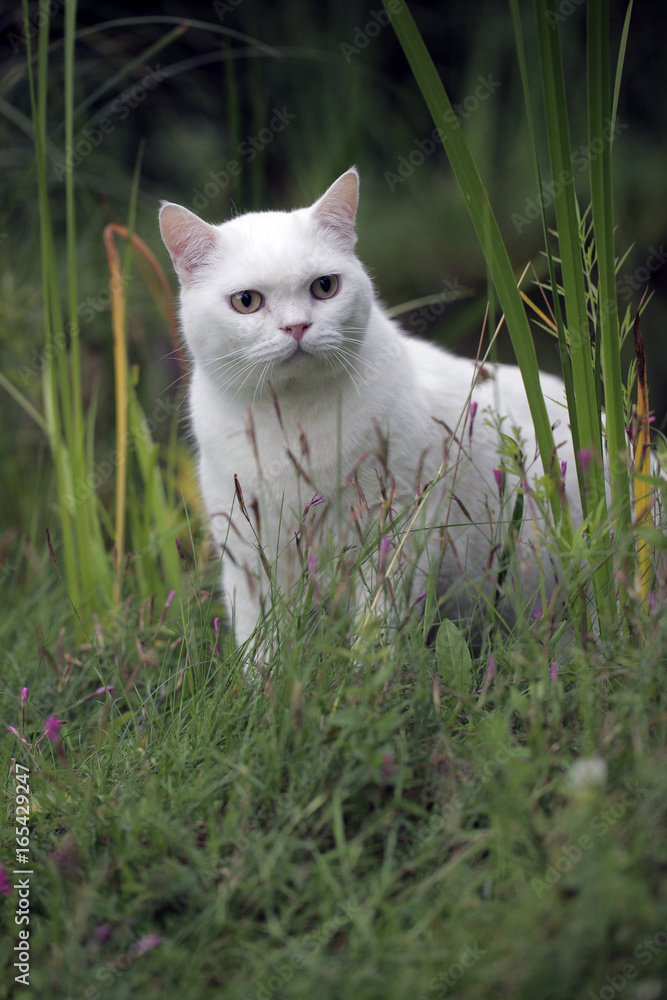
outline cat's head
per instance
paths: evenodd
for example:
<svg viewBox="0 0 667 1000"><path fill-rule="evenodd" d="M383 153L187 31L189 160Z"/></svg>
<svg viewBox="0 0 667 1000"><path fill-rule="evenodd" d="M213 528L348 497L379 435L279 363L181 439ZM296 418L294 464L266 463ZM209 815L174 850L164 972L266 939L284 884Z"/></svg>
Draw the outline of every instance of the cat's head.
<svg viewBox="0 0 667 1000"><path fill-rule="evenodd" d="M328 378L354 377L358 369L358 355L373 300L372 284L354 253L358 182L357 170L351 167L310 207L298 210L249 213L218 225L207 224L187 209L171 203L163 203L160 213L161 234L180 280L182 331L196 364L201 365L223 393L253 398L266 394L269 380L276 389L292 387L297 391Z"/></svg>

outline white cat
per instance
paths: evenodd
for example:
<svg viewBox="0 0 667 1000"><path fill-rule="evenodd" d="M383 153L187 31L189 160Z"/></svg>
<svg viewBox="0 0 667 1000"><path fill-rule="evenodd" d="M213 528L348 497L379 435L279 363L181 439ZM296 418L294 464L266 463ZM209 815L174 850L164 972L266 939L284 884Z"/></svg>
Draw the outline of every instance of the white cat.
<svg viewBox="0 0 667 1000"><path fill-rule="evenodd" d="M256 629L268 591L266 564L276 567L274 583L286 594L300 572L295 534L303 529L303 510L315 498L329 502L320 527L320 545L331 535L340 546L354 539L347 514L354 505L377 512L393 475L396 491L384 505L396 512L409 508L424 485L436 478L444 458L444 474L433 488L415 528L432 528L427 544L412 550L417 564L411 587L413 597L425 587L429 566L444 553L439 580L450 588L464 577L473 593L489 564L494 579L512 505L504 510L505 529L499 530L500 434L490 412L506 416L502 431L520 428L528 480L542 473L520 370L503 364L486 370L407 334L387 316L376 299L370 279L354 253L359 176L353 167L341 176L313 206L293 211L249 213L216 226L207 224L185 208L164 202L159 216L162 235L180 280L182 331L193 362L189 407L199 451L200 482L215 539L223 554L223 587L237 642L243 643ZM540 379L559 447L558 460L567 462L567 491L574 519L580 517L574 458L568 427L563 383L545 374ZM248 518L241 511L235 476L240 485ZM535 519L535 510L527 503L526 520ZM424 531L413 530L415 540L427 538ZM523 536L535 537L527 524ZM523 476L506 477L515 485Z"/></svg>

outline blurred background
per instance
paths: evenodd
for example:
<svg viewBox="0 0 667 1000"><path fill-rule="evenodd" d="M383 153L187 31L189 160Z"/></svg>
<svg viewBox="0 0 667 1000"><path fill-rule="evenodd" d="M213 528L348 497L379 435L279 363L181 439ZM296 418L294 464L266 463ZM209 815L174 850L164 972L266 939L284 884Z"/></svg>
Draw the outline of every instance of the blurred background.
<svg viewBox="0 0 667 1000"><path fill-rule="evenodd" d="M2 66L0 70L0 316L0 356L3 373L41 409L42 336L39 222L26 59L26 32L33 35L46 7L53 13L50 56L49 179L56 230L65 234L64 174L75 170L78 220L78 288L86 399L97 408L96 447L109 449L114 421L112 351L107 265L101 234L107 222L127 223L133 174L140 159L136 230L159 257L175 293L176 283L156 225L160 198L184 204L212 223L251 209L298 207L310 203L352 162L362 175L358 249L384 302L392 307L439 292L446 301L401 316L405 329L470 354L476 350L488 295L485 263L441 145L432 140L433 125L379 0L273 4L258 0L127 4L79 3L76 57L76 117L74 150L64 149L62 3L31 4L27 30L18 4L0 6ZM508 6L497 2L414 3L410 8L441 74L481 172L518 274L530 260L544 276L533 166ZM652 402L662 427L667 406L667 136L667 61L664 56L665 11L656 5L636 4L630 29L614 144L617 254L628 254L619 274L619 305L635 310L647 285L656 293L643 318ZM47 520L53 491L51 461L44 435L6 391L0 390L2 495L0 530L34 531ZM127 290L131 360L138 368L140 397L147 414L174 411L182 384L156 282L137 259ZM585 66L585 3L563 0L560 6L572 126L573 178L582 209L588 205ZM535 327L542 367L559 370L555 341ZM615 69L626 3L612 5L612 65ZM523 5L528 56L536 60L531 5ZM498 356L512 360L509 337L503 332ZM170 422L155 419L155 436L167 436Z"/></svg>

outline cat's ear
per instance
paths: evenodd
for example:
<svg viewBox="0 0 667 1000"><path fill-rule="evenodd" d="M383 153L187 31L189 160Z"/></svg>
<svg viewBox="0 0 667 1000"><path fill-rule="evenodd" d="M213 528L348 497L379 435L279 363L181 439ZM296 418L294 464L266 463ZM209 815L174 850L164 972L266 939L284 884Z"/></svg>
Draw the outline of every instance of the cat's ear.
<svg viewBox="0 0 667 1000"><path fill-rule="evenodd" d="M217 245L217 237L216 230L189 210L173 203L163 202L159 216L161 235L172 259L176 271L182 283L187 286L191 283L198 269L207 262Z"/></svg>
<svg viewBox="0 0 667 1000"><path fill-rule="evenodd" d="M358 202L359 182L356 167L352 167L333 183L325 193L312 207L314 217L319 225L335 235L345 248L352 249L356 243L355 222Z"/></svg>

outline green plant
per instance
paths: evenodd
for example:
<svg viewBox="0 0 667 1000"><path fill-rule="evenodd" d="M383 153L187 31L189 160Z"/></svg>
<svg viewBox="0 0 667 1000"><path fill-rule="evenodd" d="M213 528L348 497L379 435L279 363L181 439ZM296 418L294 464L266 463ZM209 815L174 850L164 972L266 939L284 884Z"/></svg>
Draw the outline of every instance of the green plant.
<svg viewBox="0 0 667 1000"><path fill-rule="evenodd" d="M115 525L110 520L98 496L95 454L95 403L86 414L83 406L80 330L77 305L77 232L74 169L65 168L67 294L62 296L47 174L49 46L50 17L41 17L35 54L29 32L26 36L28 79L31 99L39 207L44 331L43 415L4 375L1 381L45 433L56 470L59 530L52 532L62 561L64 579L71 601L84 620L92 609L105 612L119 604L126 565L126 535L125 516L128 488L128 461L133 452L136 456L135 478L142 483L143 497L131 503L128 536L134 571L142 593L180 587L181 565L172 539L186 524L173 487L175 458L174 438L163 472L149 425L133 390L138 373L130 375L128 367L123 288L127 281L129 257L122 275L117 259L111 277L117 413L117 443L106 462L116 474L117 492ZM66 151L73 149L75 117L87 104L75 109L75 76L76 2L65 6L64 37L64 127ZM160 51L183 32L182 25L167 34L140 57L139 62ZM137 168L131 190L129 230L130 235L140 176ZM24 1L26 23L29 9ZM135 62L124 68L128 73Z"/></svg>
<svg viewBox="0 0 667 1000"><path fill-rule="evenodd" d="M587 61L589 164L592 213L593 262L597 270L597 282L592 282L575 191L559 27L560 16L556 0L536 0L534 7L549 158L557 233L551 234L544 198L539 198L553 298L554 325L558 336L572 433L577 453L580 493L589 536L596 539L588 554L583 585L590 578L596 613L600 622L616 623L627 608L632 580L632 552L628 545L631 523L631 483L627 460L625 394L620 361L621 336L616 299L616 269L611 158L616 110L632 3L628 7L619 53L613 97L610 89L608 4L601 0L587 5ZM568 512L560 506L560 477L553 438L538 381L538 368L532 335L519 288L486 191L444 87L404 0L384 4L443 142L487 262L489 274L504 314L528 397L545 474L550 482L550 500L562 552L567 552L572 546L572 527ZM544 191L520 12L516 0L512 0L511 7L538 189ZM603 452L604 437L610 476L610 502L606 499ZM615 584L614 569L620 570L621 584ZM644 571L643 597L648 592ZM642 453L643 470L646 474L646 455ZM642 517L647 515L643 498ZM604 408L600 381L604 387Z"/></svg>

